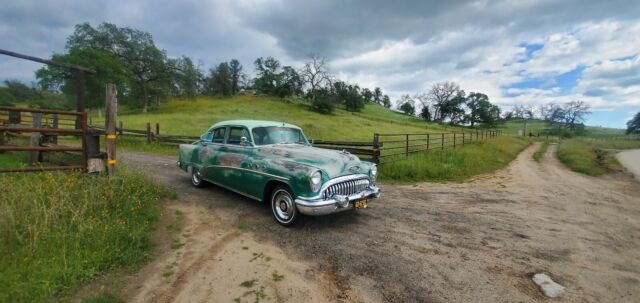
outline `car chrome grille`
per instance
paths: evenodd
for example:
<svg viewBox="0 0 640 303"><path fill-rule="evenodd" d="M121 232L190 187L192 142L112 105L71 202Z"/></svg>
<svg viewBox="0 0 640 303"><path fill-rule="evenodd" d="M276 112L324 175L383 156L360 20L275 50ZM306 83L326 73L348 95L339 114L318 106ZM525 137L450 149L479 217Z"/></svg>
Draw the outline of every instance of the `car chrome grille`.
<svg viewBox="0 0 640 303"><path fill-rule="evenodd" d="M370 183L368 179L359 179L355 180L351 180L342 182L329 186L324 192L324 198L326 199L330 198L335 194L348 196L362 191L368 187Z"/></svg>

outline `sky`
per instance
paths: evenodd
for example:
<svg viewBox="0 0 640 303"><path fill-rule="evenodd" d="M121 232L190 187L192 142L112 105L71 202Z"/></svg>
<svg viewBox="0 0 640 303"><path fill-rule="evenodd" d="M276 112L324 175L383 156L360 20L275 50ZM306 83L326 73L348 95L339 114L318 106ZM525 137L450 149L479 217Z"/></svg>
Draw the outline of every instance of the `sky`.
<svg viewBox="0 0 640 303"><path fill-rule="evenodd" d="M435 82L455 81L467 92L482 92L505 109L520 104L536 106L550 102L560 103L580 99L590 104L592 113L587 120L588 125L623 128L628 120L640 110L640 2L607 0L432 1L338 0L308 1L283 0L263 1L235 0L210 1L122 0L89 1L75 0L49 1L22 0L18 1L0 0L0 48L41 57L64 51L66 39L78 23L88 22L95 26L103 22L140 29L152 34L157 45L171 57L188 56L207 67L234 58L240 60L247 72L253 73L253 61L258 57L274 56L284 64L300 67L310 55L321 55L329 61L332 74L341 79L370 88L379 87L395 101L403 94L426 93ZM0 55L0 80L17 79L29 82L35 81L34 72L41 65Z"/></svg>

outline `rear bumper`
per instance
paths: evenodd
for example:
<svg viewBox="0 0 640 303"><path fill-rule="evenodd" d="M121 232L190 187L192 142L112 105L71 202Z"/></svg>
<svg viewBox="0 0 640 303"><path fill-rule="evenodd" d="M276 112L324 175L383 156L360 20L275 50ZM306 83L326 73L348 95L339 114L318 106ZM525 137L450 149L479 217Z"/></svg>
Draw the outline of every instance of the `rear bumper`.
<svg viewBox="0 0 640 303"><path fill-rule="evenodd" d="M335 195L334 197L327 199L309 199L300 197L295 199L295 203L298 211L303 214L313 216L325 215L339 212L351 209L353 208L353 202L359 200L377 198L380 196L380 191L378 187L372 185L360 192L349 196L343 196Z"/></svg>

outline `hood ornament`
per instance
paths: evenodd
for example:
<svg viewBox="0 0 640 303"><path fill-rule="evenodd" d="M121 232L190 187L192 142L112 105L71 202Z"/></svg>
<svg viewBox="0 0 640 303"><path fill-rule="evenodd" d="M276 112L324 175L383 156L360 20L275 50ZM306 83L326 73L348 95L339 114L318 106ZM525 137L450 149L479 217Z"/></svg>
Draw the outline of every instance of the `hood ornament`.
<svg viewBox="0 0 640 303"><path fill-rule="evenodd" d="M358 166L353 166L349 168L349 170L351 173L355 173L360 171L360 167Z"/></svg>

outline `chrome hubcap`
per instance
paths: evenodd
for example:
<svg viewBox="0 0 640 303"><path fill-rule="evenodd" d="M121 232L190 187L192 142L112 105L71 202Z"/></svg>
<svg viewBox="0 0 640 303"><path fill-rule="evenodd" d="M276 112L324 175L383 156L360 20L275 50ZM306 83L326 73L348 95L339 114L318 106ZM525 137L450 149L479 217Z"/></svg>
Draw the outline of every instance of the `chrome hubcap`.
<svg viewBox="0 0 640 303"><path fill-rule="evenodd" d="M202 178L201 173L198 171L194 169L194 172L192 174L192 179L194 183L195 184L199 184L201 182Z"/></svg>
<svg viewBox="0 0 640 303"><path fill-rule="evenodd" d="M275 193L273 198L273 202L275 213L279 220L287 222L293 215L294 208L293 201L291 197L287 192L283 190L279 190L279 191Z"/></svg>

